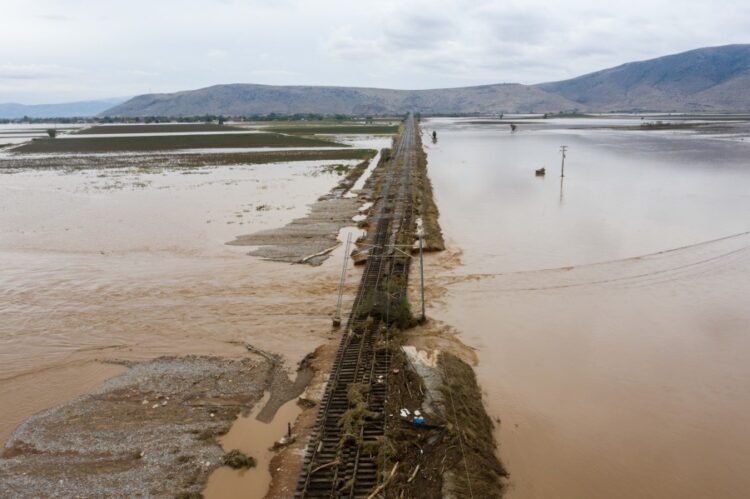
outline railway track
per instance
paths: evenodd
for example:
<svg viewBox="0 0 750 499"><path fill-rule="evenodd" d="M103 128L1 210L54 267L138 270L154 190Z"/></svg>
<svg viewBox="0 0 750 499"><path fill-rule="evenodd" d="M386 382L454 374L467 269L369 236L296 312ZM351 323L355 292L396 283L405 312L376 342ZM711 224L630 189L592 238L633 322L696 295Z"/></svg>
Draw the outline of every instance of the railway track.
<svg viewBox="0 0 750 499"><path fill-rule="evenodd" d="M367 498L379 484L380 476L377 459L377 448L386 431L386 408L389 365L389 350L381 346L388 343L388 331L381 323L389 324L391 306L402 302L406 293L410 257L409 252L399 250L399 237L414 225L411 192L411 181L417 130L414 118L409 115L386 171L381 196L375 207L375 230L370 241L370 248L358 290L321 404L314 429L310 436L295 498ZM365 407L372 417L360 418L354 428L354 434L344 432L353 429L341 423L343 418Z"/></svg>

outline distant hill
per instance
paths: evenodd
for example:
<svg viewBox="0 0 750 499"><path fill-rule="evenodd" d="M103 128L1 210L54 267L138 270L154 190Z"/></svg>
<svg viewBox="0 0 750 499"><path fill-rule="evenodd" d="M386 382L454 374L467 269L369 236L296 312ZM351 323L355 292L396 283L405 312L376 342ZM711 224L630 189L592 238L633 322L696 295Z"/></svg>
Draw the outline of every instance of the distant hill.
<svg viewBox="0 0 750 499"><path fill-rule="evenodd" d="M87 117L95 116L117 104L124 102L128 98L113 98L109 99L53 104L28 105L15 103L0 103L0 119L17 119L26 116L33 118Z"/></svg>
<svg viewBox="0 0 750 499"><path fill-rule="evenodd" d="M140 95L129 100L118 99L46 105L0 104L0 118L90 116L94 115L131 117L155 115L164 116L294 114L298 113L379 115L412 111L436 114L455 114L517 112L600 111L650 111L677 112L700 111L750 111L750 45L729 45L699 49L649 60L629 63L567 80L533 85L525 85L509 83L459 88L420 90L401 90L349 87L299 86L277 86L250 84L229 84L173 93Z"/></svg>
<svg viewBox="0 0 750 499"><path fill-rule="evenodd" d="M578 104L538 88L517 84L500 84L461 88L422 90L399 90L346 87L288 86L274 86L250 84L227 84L189 91L166 94L149 94L136 97L103 113L110 116L142 116L155 115L182 116L212 114L236 115L313 113L324 114L378 114L401 113L409 110L430 113L482 113L548 111L577 108Z"/></svg>
<svg viewBox="0 0 750 499"><path fill-rule="evenodd" d="M626 110L671 111L750 111L750 44L704 48L644 61L629 63L564 81L542 84L536 87L580 103L582 109L605 111Z"/></svg>
<svg viewBox="0 0 750 499"><path fill-rule="evenodd" d="M233 115L314 113L371 114L400 113L409 110L427 113L468 113L587 111L750 111L750 45L729 45L720 47L703 48L640 62L634 62L563 81L535 85L501 84L460 88L425 90L400 90L342 87L274 86L247 84L219 85L201 89L167 94L151 94L139 96L105 111L105 115L120 116L226 114Z"/></svg>

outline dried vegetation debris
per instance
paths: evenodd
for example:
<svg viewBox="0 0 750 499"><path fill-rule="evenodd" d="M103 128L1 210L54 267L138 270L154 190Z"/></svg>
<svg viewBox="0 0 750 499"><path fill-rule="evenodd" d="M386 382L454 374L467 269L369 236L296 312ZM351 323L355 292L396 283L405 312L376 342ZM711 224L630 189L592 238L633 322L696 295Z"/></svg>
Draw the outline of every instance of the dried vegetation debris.
<svg viewBox="0 0 750 499"><path fill-rule="evenodd" d="M446 352L438 352L434 363L421 363L413 361L395 341L391 359L397 373L389 375L388 438L389 452L382 468L383 478L389 480L388 487L389 495L408 497L442 497L449 498L470 497L501 498L506 488L507 472L495 454L496 444L493 434L494 426L484 409L481 392L471 366L456 356ZM415 410L425 418L423 424L413 424ZM395 467L394 477L389 475Z"/></svg>

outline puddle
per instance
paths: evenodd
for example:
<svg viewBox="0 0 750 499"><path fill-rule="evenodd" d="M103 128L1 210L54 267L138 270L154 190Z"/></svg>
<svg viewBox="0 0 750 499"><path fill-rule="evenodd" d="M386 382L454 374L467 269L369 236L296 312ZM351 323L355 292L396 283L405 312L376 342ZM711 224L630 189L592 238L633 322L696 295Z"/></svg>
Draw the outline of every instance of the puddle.
<svg viewBox="0 0 750 499"><path fill-rule="evenodd" d="M261 499L267 494L271 480L270 463L275 453L269 450L277 440L286 435L288 422L293 425L301 409L294 398L281 406L270 423L263 423L255 418L271 397L267 391L262 400L257 403L250 414L246 416L240 416L226 435L219 440L226 453L236 448L256 459L256 467L245 470L235 470L227 466L218 467L210 476L203 494L206 499Z"/></svg>

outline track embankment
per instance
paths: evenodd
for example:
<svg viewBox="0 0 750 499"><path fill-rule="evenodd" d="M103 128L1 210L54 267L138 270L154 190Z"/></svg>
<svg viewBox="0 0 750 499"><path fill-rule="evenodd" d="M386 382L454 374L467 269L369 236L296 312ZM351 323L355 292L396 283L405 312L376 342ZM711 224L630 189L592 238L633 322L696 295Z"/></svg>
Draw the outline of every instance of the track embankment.
<svg viewBox="0 0 750 499"><path fill-rule="evenodd" d="M368 181L373 201L366 224L367 234L358 241L354 257L365 265L358 292L340 343L314 428L309 439L295 497L500 497L506 473L494 454L493 422L486 416L472 367L451 354L437 353L434 361L422 362L419 356L410 359L405 331L417 323L410 306L407 294L411 254L415 250L419 220L425 232L424 249L436 251L443 249L444 245L416 121L410 115L395 143L392 155L385 157Z"/></svg>

